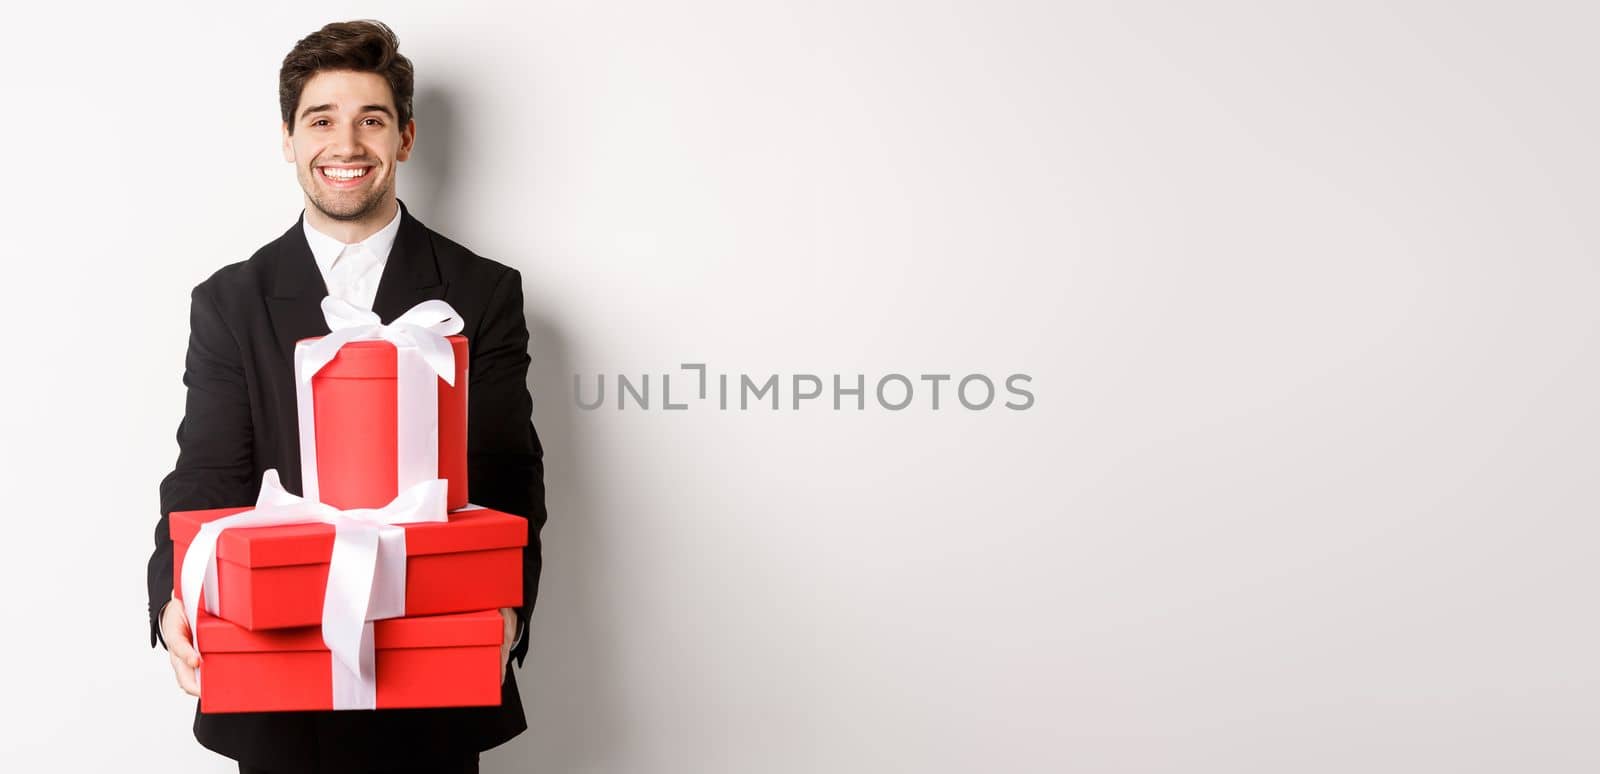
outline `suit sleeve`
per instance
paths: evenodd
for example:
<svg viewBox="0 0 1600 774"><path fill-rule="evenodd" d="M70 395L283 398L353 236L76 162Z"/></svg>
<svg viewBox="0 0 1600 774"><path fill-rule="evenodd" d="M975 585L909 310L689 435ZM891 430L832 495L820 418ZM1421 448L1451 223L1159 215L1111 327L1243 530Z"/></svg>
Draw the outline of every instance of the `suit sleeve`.
<svg viewBox="0 0 1600 774"><path fill-rule="evenodd" d="M531 361L520 273L508 268L499 278L475 335L469 372L469 494L474 503L529 519L529 540L524 552L523 606L518 610L519 630L525 630L536 600L542 563L540 533L547 519L542 446L532 421L532 399L526 382ZM511 653L519 665L524 661L530 638L523 636Z"/></svg>
<svg viewBox="0 0 1600 774"><path fill-rule="evenodd" d="M160 483L160 516L154 531L154 548L147 567L152 648L158 642L160 610L171 597L173 577L173 545L169 532L169 515L172 511L234 506L252 501L253 449L251 412L240 347L221 316L219 305L207 283L194 289L191 298L190 332L183 379L186 390L185 414L177 430L179 453L175 468Z"/></svg>

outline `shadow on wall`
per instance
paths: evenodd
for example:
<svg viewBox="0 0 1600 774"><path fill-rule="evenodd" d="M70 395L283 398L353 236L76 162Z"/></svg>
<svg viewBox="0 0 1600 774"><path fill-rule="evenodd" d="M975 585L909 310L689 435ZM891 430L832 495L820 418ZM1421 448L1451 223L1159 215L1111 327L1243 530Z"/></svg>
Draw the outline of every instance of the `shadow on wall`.
<svg viewBox="0 0 1600 774"><path fill-rule="evenodd" d="M616 676L615 654L607 593L607 576L616 565L591 504L594 483L586 477L575 423L577 408L566 396L572 370L559 329L531 303L525 311L529 326L533 361L529 383L535 402L534 422L544 445L549 522L542 534L544 563L540 592L532 622L529 654L518 679L530 730L483 756L482 771L488 774L567 772L606 770L605 762L626 735ZM525 286L538 283L527 271Z"/></svg>
<svg viewBox="0 0 1600 774"><path fill-rule="evenodd" d="M577 408L567 396L573 370L559 322L546 316L540 307L540 266L549 256L501 255L488 256L522 270L532 362L528 385L534 400L534 423L543 446L548 522L542 534L544 563L527 659L517 676L529 730L482 756L481 770L487 774L570 772L604 769L606 760L626 736L615 681L616 673L605 592L607 574L615 565L595 518L594 483L587 479L576 428ZM461 183L454 164L461 142L448 93L432 88L416 94L414 103L418 126L417 149L407 169L407 203L423 222L471 247L472 235L455 228L467 205L457 206L456 186Z"/></svg>
<svg viewBox="0 0 1600 774"><path fill-rule="evenodd" d="M425 224L454 239L459 232L455 227L459 224L454 206L456 177L454 171L459 155L456 151L460 140L449 95L436 87L419 90L413 97L413 109L417 135L413 153L401 175L406 189L402 198ZM459 240L470 247L471 239L463 234Z"/></svg>

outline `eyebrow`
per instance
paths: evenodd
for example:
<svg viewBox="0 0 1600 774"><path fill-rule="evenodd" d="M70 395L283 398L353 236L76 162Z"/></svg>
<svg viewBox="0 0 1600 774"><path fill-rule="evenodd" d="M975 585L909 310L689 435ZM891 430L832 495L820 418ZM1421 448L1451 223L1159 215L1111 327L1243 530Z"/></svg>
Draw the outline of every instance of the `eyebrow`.
<svg viewBox="0 0 1600 774"><path fill-rule="evenodd" d="M308 107L301 111L300 116L301 121L311 114L317 113L331 112L337 108L337 105L332 103L327 103ZM380 112L392 118L394 117L394 113L388 106L380 104L371 104L362 106L361 113L373 112Z"/></svg>

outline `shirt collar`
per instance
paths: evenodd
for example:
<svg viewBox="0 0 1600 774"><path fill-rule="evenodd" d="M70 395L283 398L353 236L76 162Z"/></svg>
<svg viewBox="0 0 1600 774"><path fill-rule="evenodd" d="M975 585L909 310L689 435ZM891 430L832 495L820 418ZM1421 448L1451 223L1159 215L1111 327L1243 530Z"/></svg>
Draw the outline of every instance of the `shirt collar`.
<svg viewBox="0 0 1600 774"><path fill-rule="evenodd" d="M319 270L326 278L335 261L344 251L346 244L315 229L303 213L302 222L305 236ZM386 262L397 235L401 217L402 208L397 205L397 211L389 223L362 242L354 244L362 246L373 254L380 263Z"/></svg>

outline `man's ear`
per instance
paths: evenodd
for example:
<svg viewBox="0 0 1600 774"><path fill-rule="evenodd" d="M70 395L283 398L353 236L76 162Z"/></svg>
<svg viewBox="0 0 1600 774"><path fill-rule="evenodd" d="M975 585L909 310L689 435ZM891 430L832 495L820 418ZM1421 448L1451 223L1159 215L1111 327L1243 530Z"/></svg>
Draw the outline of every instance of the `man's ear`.
<svg viewBox="0 0 1600 774"><path fill-rule="evenodd" d="M407 161L414 145L416 124L414 119L410 119L401 133L401 142L396 157L398 161Z"/></svg>
<svg viewBox="0 0 1600 774"><path fill-rule="evenodd" d="M292 144L292 139L287 122L281 123L282 141L282 152L284 160L291 163L295 161L295 156Z"/></svg>

